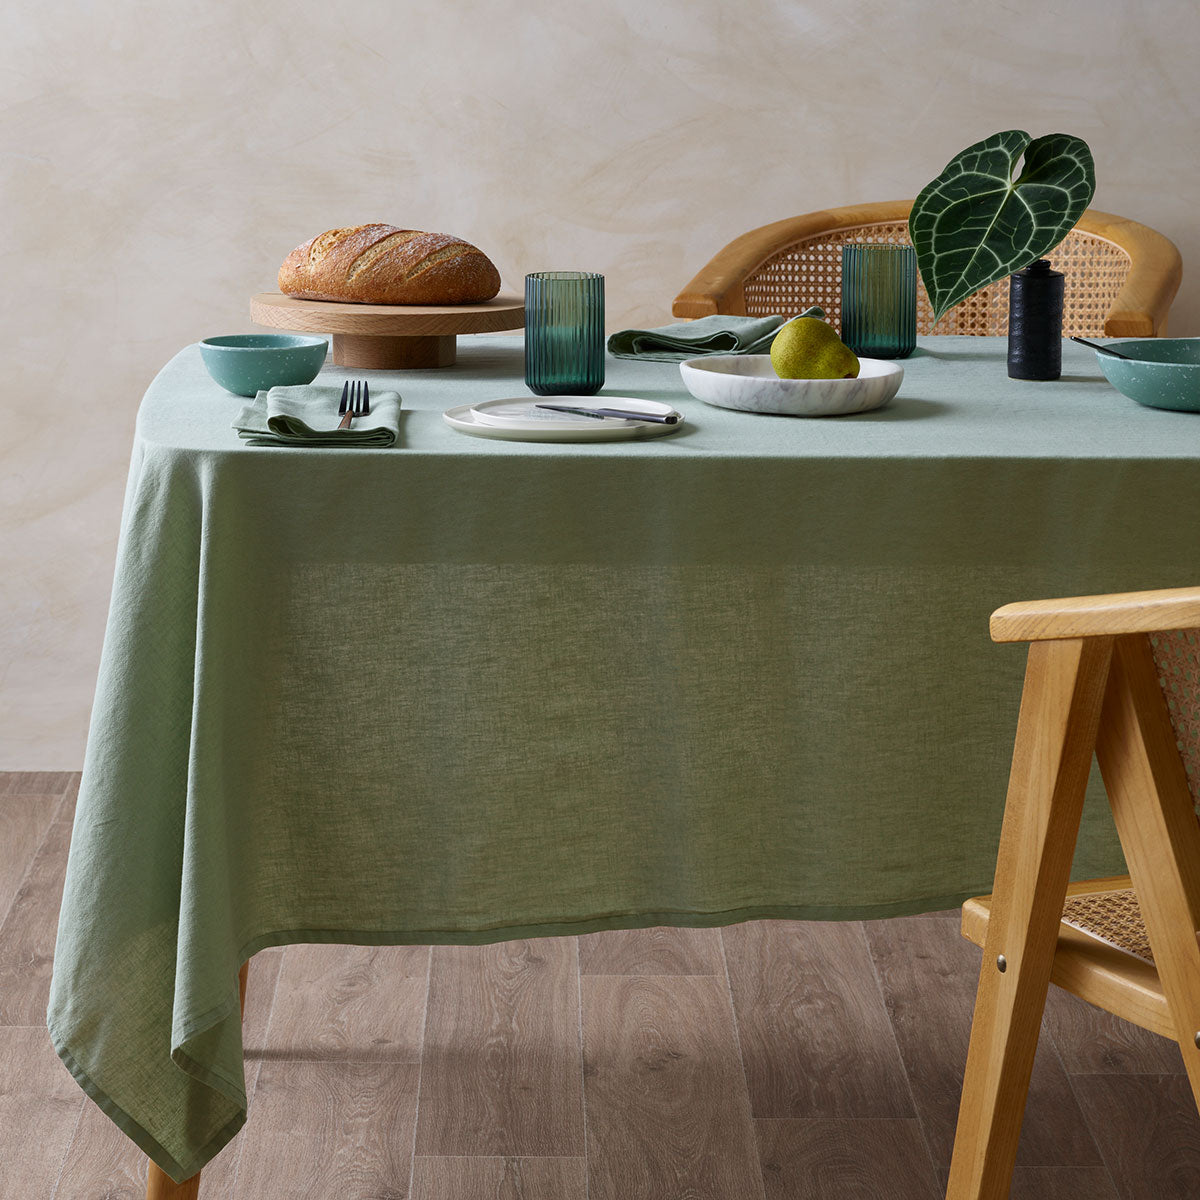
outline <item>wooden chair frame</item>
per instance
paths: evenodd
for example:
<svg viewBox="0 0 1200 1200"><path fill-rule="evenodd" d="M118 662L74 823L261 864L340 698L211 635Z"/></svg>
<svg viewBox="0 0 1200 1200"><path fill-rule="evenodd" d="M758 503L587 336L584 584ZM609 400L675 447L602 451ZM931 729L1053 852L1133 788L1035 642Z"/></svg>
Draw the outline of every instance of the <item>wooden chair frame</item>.
<svg viewBox="0 0 1200 1200"><path fill-rule="evenodd" d="M719 313L741 315L747 312L743 284L762 265L788 247L827 232L883 223L907 221L913 201L901 200L834 208L782 220L747 232L725 246L676 297L671 310L676 317L692 319ZM1112 337L1165 336L1168 311L1181 283L1182 271L1180 252L1169 239L1147 226L1120 216L1088 209L1075 228L1111 242L1128 252L1133 263L1124 285L1105 320L1104 336Z"/></svg>
<svg viewBox="0 0 1200 1200"><path fill-rule="evenodd" d="M1047 990L1051 979L1086 999L1177 1040L1198 1105L1200 1095L1200 828L1147 634L1200 627L1200 592L1194 588L1008 605L992 615L991 634L997 642L1031 641L992 898L980 903L987 910L983 957L947 1195L948 1200L1000 1200L1008 1195ZM1088 955L1085 938L1059 932L1092 753L1097 756L1155 959L1155 967L1117 951ZM964 933L979 935L980 910L964 906Z"/></svg>

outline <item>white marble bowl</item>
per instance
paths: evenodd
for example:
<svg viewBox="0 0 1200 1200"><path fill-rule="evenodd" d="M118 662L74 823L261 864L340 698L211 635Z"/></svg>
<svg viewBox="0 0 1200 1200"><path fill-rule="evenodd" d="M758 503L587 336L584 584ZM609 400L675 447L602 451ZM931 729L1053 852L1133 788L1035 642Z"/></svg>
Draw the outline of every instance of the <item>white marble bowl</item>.
<svg viewBox="0 0 1200 1200"><path fill-rule="evenodd" d="M860 373L857 378L808 380L778 378L768 355L729 355L696 358L679 363L683 382L693 396L715 406L758 412L803 416L845 415L877 409L888 403L897 392L903 377L903 368L895 361L860 358Z"/></svg>

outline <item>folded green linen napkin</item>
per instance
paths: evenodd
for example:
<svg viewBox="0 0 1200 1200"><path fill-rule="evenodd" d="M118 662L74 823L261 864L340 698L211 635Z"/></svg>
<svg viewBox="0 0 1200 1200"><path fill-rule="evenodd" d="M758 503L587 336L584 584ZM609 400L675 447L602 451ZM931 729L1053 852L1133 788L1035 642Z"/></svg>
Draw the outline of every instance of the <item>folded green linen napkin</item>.
<svg viewBox="0 0 1200 1200"><path fill-rule="evenodd" d="M793 317L778 315L759 317L747 317L720 314L652 329L629 329L612 334L608 340L608 350L614 357L658 361L676 362L709 354L750 354L767 353L777 330ZM823 310L815 306L795 315L824 318Z"/></svg>
<svg viewBox="0 0 1200 1200"><path fill-rule="evenodd" d="M392 447L398 439L401 398L395 391L371 392L369 416L355 418L350 428L338 430L341 388L336 386L307 385L275 388L260 392L244 406L232 426L249 445L276 445L326 447L347 446Z"/></svg>

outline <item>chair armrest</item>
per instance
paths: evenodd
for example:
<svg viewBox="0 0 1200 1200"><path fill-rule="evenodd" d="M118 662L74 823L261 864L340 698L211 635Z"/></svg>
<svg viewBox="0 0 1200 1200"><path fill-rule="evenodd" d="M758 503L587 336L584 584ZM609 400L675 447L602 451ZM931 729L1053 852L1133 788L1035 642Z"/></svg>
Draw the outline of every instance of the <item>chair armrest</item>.
<svg viewBox="0 0 1200 1200"><path fill-rule="evenodd" d="M865 204L820 211L778 221L747 232L725 246L675 298L671 310L675 317L695 318L716 314L745 315L744 280L761 265L784 248L825 232L906 219L912 203L908 200Z"/></svg>
<svg viewBox="0 0 1200 1200"><path fill-rule="evenodd" d="M1132 263L1130 271L1105 320L1105 337L1144 337L1165 336L1168 313L1182 279L1182 262L1179 250L1169 239L1147 226L1112 214L1090 210L1079 223L1079 228L1113 242L1129 253Z"/></svg>
<svg viewBox="0 0 1200 1200"><path fill-rule="evenodd" d="M1019 642L1156 632L1200 627L1200 587L1168 589L1012 603L995 610L990 619L991 638L997 642Z"/></svg>

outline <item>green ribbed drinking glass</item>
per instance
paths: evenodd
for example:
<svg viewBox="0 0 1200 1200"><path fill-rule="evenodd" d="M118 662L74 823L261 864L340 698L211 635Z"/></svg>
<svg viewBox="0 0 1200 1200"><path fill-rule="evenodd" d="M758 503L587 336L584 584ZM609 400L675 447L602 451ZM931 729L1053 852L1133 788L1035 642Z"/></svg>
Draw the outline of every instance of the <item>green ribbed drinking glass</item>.
<svg viewBox="0 0 1200 1200"><path fill-rule="evenodd" d="M582 272L539 272L526 275L525 283L525 377L528 388L537 395L593 395L602 388L605 378L604 275Z"/></svg>
<svg viewBox="0 0 1200 1200"><path fill-rule="evenodd" d="M890 359L907 358L916 346L916 307L917 261L913 246L891 243L850 243L842 246L841 339L855 354L866 357Z"/></svg>

